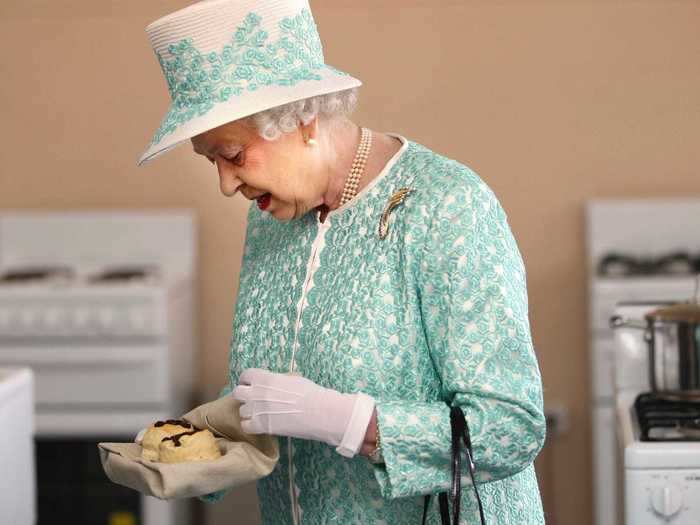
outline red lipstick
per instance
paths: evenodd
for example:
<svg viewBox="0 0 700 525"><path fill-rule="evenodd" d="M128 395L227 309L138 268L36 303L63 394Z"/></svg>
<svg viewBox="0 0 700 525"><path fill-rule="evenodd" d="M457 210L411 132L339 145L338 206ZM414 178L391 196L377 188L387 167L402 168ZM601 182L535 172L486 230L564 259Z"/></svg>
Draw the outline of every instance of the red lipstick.
<svg viewBox="0 0 700 525"><path fill-rule="evenodd" d="M260 210L264 210L263 211L267 209L271 201L271 195L268 193L257 198L257 204Z"/></svg>

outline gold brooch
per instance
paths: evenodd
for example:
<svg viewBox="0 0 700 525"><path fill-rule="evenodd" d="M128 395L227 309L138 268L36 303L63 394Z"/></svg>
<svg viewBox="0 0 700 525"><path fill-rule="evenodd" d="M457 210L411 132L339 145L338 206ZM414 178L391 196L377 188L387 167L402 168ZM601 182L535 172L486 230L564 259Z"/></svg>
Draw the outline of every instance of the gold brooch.
<svg viewBox="0 0 700 525"><path fill-rule="evenodd" d="M381 240L385 239L388 234L389 228L389 217L394 208L395 208L403 202L407 195L416 190L409 188L401 188L391 196L383 212L379 222L378 234Z"/></svg>

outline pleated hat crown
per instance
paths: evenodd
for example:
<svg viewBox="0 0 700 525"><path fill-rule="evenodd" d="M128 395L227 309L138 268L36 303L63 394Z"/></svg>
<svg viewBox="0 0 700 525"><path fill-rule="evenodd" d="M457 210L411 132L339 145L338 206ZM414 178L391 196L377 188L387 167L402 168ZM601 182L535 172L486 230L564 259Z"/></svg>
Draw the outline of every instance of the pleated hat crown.
<svg viewBox="0 0 700 525"><path fill-rule="evenodd" d="M321 40L307 0L204 0L159 19L149 25L146 31L166 79L171 98L170 107L146 150L138 161L140 165L205 131L258 112L301 99L349 89L361 85L360 81L345 73L325 64Z"/></svg>

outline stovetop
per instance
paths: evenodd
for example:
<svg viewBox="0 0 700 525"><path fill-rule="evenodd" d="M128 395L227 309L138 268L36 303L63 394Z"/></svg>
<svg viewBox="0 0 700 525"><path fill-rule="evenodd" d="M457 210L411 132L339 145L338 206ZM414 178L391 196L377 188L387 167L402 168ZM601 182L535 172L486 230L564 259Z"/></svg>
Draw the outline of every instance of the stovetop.
<svg viewBox="0 0 700 525"><path fill-rule="evenodd" d="M107 266L97 269L86 271L64 266L26 266L12 267L0 271L0 286L13 286L51 284L73 285L71 284L92 285L106 284L113 285L139 283L151 283L159 279L159 272L156 266L150 265L125 265Z"/></svg>
<svg viewBox="0 0 700 525"><path fill-rule="evenodd" d="M36 267L25 267L8 269L0 274L0 284L19 284L33 282L53 280L59 279L68 280L75 278L75 273L71 268L65 267L57 267L38 266Z"/></svg>
<svg viewBox="0 0 700 525"><path fill-rule="evenodd" d="M672 442L677 441L700 441L700 394L692 397L665 393L656 393L646 392L638 395L634 403L634 407L639 425L640 433L639 437L640 441Z"/></svg>
<svg viewBox="0 0 700 525"><path fill-rule="evenodd" d="M610 252L602 256L598 262L597 271L598 275L606 277L669 276L687 276L700 273L700 253L695 254L684 251L678 251L654 256L642 256L625 253Z"/></svg>
<svg viewBox="0 0 700 525"><path fill-rule="evenodd" d="M680 469L693 468L700 469L700 441L692 440L679 440L663 441L659 440L643 441L641 427L635 406L635 400L649 391L629 390L617 390L616 395L616 432L618 439L618 444L621 448L625 469Z"/></svg>

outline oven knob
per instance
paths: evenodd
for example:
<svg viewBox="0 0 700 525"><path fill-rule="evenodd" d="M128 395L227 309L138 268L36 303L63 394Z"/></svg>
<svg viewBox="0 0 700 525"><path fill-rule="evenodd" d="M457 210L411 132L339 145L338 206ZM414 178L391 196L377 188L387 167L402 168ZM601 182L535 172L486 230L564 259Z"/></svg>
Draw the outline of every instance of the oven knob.
<svg viewBox="0 0 700 525"><path fill-rule="evenodd" d="M114 323L115 316L113 310L105 308L100 310L98 315L99 323L102 328L107 328L111 327Z"/></svg>
<svg viewBox="0 0 700 525"><path fill-rule="evenodd" d="M670 518L679 512L682 506L682 497L678 490L674 487L668 486L663 486L653 490L651 494L651 505L655 513L663 517Z"/></svg>
<svg viewBox="0 0 700 525"><path fill-rule="evenodd" d="M149 318L147 310L134 308L130 310L129 315L129 323L131 331L135 333L140 333L144 332L147 328L149 322Z"/></svg>
<svg viewBox="0 0 700 525"><path fill-rule="evenodd" d="M44 314L44 323L51 327L57 327L60 322L60 314L61 314L60 310L53 308L47 310Z"/></svg>
<svg viewBox="0 0 700 525"><path fill-rule="evenodd" d="M73 313L72 322L74 327L80 329L86 328L90 320L91 314L89 310L84 308L77 308Z"/></svg>
<svg viewBox="0 0 700 525"><path fill-rule="evenodd" d="M75 309L72 313L70 320L70 327L73 334L83 336L94 335L97 331L98 320L96 316L97 314L95 310L92 310L86 307L81 307Z"/></svg>
<svg viewBox="0 0 700 525"><path fill-rule="evenodd" d="M0 336L6 333L9 333L11 322L10 310L0 309Z"/></svg>
<svg viewBox="0 0 700 525"><path fill-rule="evenodd" d="M35 310L31 309L26 309L21 312L20 317L22 326L27 329L34 327L34 326L39 319L39 312Z"/></svg>

